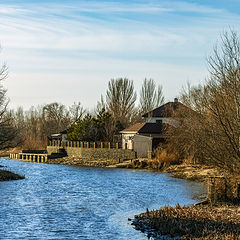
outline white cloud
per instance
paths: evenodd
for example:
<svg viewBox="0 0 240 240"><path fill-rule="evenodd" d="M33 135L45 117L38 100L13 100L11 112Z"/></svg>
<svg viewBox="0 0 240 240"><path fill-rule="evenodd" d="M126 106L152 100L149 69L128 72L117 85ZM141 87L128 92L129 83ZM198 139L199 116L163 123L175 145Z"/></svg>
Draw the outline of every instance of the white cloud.
<svg viewBox="0 0 240 240"><path fill-rule="evenodd" d="M61 101L70 104L74 101L80 100L87 106L93 105L105 91L108 79L118 77L128 77L135 80L137 89L145 77L151 77L162 82L167 98L171 99L175 96L181 87L188 79L196 83L205 77L206 71L204 67L204 58L208 50L212 45L223 26L239 22L239 17L224 10L212 8L197 4L184 2L170 2L146 4L121 3L83 3L78 4L69 3L64 5L58 3L45 5L41 3L20 5L0 5L0 41L3 47L3 51L1 57L7 60L10 70L10 77L6 82L12 102L12 106L19 105L29 106L29 105L53 101ZM183 12L196 13L201 13L201 18L184 16L184 22L181 17ZM140 16L135 19L132 15Z"/></svg>

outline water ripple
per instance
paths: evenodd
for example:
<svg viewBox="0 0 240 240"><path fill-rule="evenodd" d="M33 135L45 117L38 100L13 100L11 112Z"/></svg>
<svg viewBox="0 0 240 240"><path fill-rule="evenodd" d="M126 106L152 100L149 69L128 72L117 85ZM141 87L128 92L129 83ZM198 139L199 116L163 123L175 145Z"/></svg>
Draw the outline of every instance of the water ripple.
<svg viewBox="0 0 240 240"><path fill-rule="evenodd" d="M128 220L138 213L145 211L146 208L155 209L168 204L173 205L179 202L181 204L190 204L195 202L196 192L205 192L205 187L199 184L172 178L166 174L163 174L141 171L114 169L81 168L68 166L41 164L15 161L13 160L1 159L0 164L8 167L8 169L25 175L27 179L7 182L0 182L0 239L72 239L94 239L138 240L147 239L144 234L134 229Z"/></svg>

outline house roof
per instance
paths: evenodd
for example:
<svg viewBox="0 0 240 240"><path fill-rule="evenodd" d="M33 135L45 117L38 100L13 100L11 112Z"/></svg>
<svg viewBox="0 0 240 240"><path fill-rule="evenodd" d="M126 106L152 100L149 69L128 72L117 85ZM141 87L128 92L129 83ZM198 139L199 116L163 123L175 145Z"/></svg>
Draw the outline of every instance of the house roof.
<svg viewBox="0 0 240 240"><path fill-rule="evenodd" d="M182 110L180 109L185 110L189 108L187 107L181 103L180 103L176 98L174 102L169 102L149 112L148 112L141 116L145 118L152 117L161 117L165 118L170 117L174 117L177 111Z"/></svg>
<svg viewBox="0 0 240 240"><path fill-rule="evenodd" d="M170 125L166 123L137 123L121 131L120 133L127 134L125 133L146 134L155 134L162 135L166 133L167 129L169 129Z"/></svg>
<svg viewBox="0 0 240 240"><path fill-rule="evenodd" d="M136 133L146 124L144 123L137 123L133 125L119 132L122 133Z"/></svg>
<svg viewBox="0 0 240 240"><path fill-rule="evenodd" d="M161 135L166 134L166 131L170 128L168 127L172 127L169 124L165 123L145 123L143 127L137 132L140 134L156 134Z"/></svg>
<svg viewBox="0 0 240 240"><path fill-rule="evenodd" d="M64 130L59 133L63 134L67 134L67 130Z"/></svg>

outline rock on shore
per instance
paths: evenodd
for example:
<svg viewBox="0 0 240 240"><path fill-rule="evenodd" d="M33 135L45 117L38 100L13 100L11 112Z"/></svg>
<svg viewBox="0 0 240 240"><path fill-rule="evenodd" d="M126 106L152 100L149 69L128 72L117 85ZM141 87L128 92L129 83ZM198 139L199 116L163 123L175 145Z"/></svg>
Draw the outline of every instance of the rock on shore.
<svg viewBox="0 0 240 240"><path fill-rule="evenodd" d="M22 179L26 178L25 177L9 171L5 170L0 170L0 181L16 180Z"/></svg>

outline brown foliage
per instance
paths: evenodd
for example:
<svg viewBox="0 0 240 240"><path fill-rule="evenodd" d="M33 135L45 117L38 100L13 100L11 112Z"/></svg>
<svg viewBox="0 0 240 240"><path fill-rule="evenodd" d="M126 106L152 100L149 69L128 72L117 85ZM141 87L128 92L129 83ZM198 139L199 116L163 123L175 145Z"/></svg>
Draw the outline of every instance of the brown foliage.
<svg viewBox="0 0 240 240"><path fill-rule="evenodd" d="M195 111L183 111L178 113L177 117L180 125L171 132L170 144L173 152L178 152L181 159L192 158L197 161L223 168L233 173L239 173L240 165L240 75L240 41L236 33L231 30L230 34L224 33L222 37L222 44L220 49L216 48L213 54L208 60L210 73L210 77L204 86L190 87L182 93L181 100L186 105Z"/></svg>
<svg viewBox="0 0 240 240"><path fill-rule="evenodd" d="M39 139L39 137L33 134L31 134L27 136L24 141L22 147L25 150L42 150L46 148L47 144L47 140L46 138L44 139Z"/></svg>

